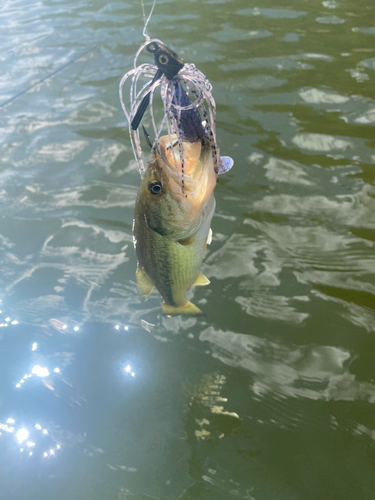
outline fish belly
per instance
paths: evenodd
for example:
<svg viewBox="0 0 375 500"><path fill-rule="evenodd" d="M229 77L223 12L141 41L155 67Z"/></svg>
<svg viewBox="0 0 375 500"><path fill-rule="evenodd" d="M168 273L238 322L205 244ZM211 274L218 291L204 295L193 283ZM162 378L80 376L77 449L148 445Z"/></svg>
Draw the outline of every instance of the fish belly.
<svg viewBox="0 0 375 500"><path fill-rule="evenodd" d="M212 195L212 201L205 217L197 232L186 240L174 241L161 235L150 228L143 216L135 217L134 229L135 247L139 266L144 272L160 293L165 304L175 307L183 306L186 302L186 292L195 282L200 274L200 270L206 247L206 243L215 206L215 201Z"/></svg>

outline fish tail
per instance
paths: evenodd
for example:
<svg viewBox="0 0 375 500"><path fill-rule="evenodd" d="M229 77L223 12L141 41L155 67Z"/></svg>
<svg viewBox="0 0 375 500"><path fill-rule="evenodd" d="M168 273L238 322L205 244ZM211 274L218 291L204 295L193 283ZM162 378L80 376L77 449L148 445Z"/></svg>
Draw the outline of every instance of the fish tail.
<svg viewBox="0 0 375 500"><path fill-rule="evenodd" d="M162 313L168 316L183 314L184 315L203 315L204 313L197 307L192 303L190 301L186 301L183 305L178 306L174 306L166 304L162 301Z"/></svg>

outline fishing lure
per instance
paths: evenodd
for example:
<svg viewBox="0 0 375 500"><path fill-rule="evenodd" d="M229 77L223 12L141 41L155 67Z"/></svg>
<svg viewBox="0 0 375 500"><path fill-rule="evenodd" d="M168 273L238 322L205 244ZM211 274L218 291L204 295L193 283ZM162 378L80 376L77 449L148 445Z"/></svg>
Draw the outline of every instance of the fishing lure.
<svg viewBox="0 0 375 500"><path fill-rule="evenodd" d="M119 90L121 105L129 124L129 132L135 158L142 177L146 170L144 162L139 129L140 123L148 108L149 116L155 139L151 142L145 131L146 140L152 150L157 149L160 155L159 139L166 129L172 149L175 168L179 170L183 179L184 173L184 151L183 142L194 142L204 137L210 140L212 151L215 171L220 174L228 171L233 165L233 161L230 157L220 156L216 138L215 120L216 116L216 104L211 92L212 86L206 76L191 63L186 63L174 52L157 39L152 39L145 42L136 53L134 60L134 68L125 74L121 80ZM154 56L154 65L145 63L136 66L138 58L144 49ZM130 78L130 105L128 110L125 105L123 98L123 89L125 82ZM155 90L160 87L160 94L163 105L161 111L155 105ZM179 146L179 164L174 151L176 140ZM147 82L139 89L139 82L140 78L148 78Z"/></svg>

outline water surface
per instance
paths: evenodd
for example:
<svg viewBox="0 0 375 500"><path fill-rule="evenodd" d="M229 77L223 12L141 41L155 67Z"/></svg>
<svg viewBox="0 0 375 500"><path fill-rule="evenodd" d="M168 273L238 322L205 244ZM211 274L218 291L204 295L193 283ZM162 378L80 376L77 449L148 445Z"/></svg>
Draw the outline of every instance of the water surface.
<svg viewBox="0 0 375 500"><path fill-rule="evenodd" d="M375 281L374 277L375 211L374 135L375 113L375 34L371 1L245 2L241 0L177 1L158 0L148 30L189 62L193 62L210 78L218 108L217 132L222 154L233 156L236 166L220 179L216 190L217 209L212 223L213 239L202 268L212 285L191 290L189 298L206 312L206 318L162 318L158 293L142 304L135 287L136 262L131 231L135 198L140 179L133 158L126 124L118 98L118 85L143 40L140 2L44 0L32 4L25 0L4 0L1 8L0 105L83 53L77 61L0 108L0 258L1 262L0 367L0 498L6 500L147 500L226 500L233 498L252 500L373 500L375 488Z"/></svg>

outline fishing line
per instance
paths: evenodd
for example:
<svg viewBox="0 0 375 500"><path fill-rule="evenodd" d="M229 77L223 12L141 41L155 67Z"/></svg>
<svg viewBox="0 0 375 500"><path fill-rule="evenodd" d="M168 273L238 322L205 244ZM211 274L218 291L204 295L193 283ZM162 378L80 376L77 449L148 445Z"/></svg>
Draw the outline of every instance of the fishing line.
<svg viewBox="0 0 375 500"><path fill-rule="evenodd" d="M75 62L87 54L93 51L97 48L99 44L87 50L66 63L59 67L55 70L27 88L23 90L9 99L4 102L0 104L0 108L1 108L8 104L41 83L47 80L59 72Z"/></svg>
<svg viewBox="0 0 375 500"><path fill-rule="evenodd" d="M143 16L144 23L143 36L145 36L147 42L148 41L150 40L150 36L148 34L147 30L147 26L149 22L153 12L156 2L156 0L154 0L148 17L146 21L146 19L144 2L145 1L141 0L141 4L142 8Z"/></svg>
<svg viewBox="0 0 375 500"><path fill-rule="evenodd" d="M207 139L211 144L214 169L217 173L223 173L229 170L233 165L233 160L228 157L221 157L217 143L215 126L216 114L216 104L211 92L213 87L206 76L191 63L185 63L179 56L157 39L150 39L147 28L157 0L153 0L150 12L146 20L145 1L141 0L141 4L144 23L143 34L146 40L137 51L135 55L133 68L122 77L119 86L119 96L121 105L129 125L129 134L133 151L141 176L146 172L143 155L139 126L147 108L154 133L153 143L143 126L146 142L153 152L157 150L160 157L165 161L161 152L159 142L163 129L167 128L167 136L162 136L168 139L175 168L181 174L182 193L185 186L185 156L184 142L194 143L199 139ZM153 107L154 95L156 88L160 86L160 95L163 105L163 117L159 125L156 125ZM138 66L137 61L138 57L144 49L154 56L154 64L143 63ZM123 98L123 88L128 78L129 98L128 110ZM149 79L139 90L138 84L141 77ZM173 146L177 138L178 152Z"/></svg>

